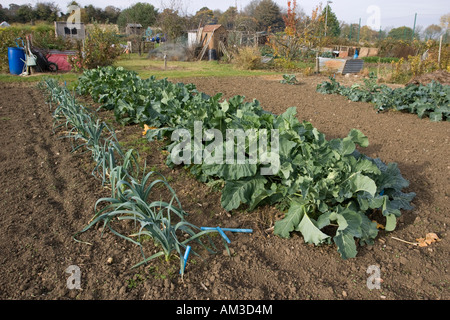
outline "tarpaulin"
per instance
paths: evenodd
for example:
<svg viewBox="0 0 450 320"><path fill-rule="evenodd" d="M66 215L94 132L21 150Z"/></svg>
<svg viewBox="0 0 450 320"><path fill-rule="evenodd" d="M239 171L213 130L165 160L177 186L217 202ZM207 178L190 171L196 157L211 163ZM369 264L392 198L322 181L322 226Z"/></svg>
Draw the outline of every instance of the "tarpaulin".
<svg viewBox="0 0 450 320"><path fill-rule="evenodd" d="M47 54L47 59L51 62L56 63L59 71L69 71L71 70L71 66L68 61L69 54L70 55L74 53L70 52L58 52L50 51L48 55Z"/></svg>

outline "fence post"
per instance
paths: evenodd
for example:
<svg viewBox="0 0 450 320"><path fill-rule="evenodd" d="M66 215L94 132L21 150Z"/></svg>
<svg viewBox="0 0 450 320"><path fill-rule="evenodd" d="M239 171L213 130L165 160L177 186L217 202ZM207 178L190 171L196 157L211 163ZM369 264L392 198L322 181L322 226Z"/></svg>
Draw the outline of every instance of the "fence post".
<svg viewBox="0 0 450 320"><path fill-rule="evenodd" d="M359 20L358 32L358 36L357 41L359 45L360 37L361 23L361 17Z"/></svg>
<svg viewBox="0 0 450 320"><path fill-rule="evenodd" d="M320 52L316 51L316 73L318 74L320 73L319 62L319 53Z"/></svg>

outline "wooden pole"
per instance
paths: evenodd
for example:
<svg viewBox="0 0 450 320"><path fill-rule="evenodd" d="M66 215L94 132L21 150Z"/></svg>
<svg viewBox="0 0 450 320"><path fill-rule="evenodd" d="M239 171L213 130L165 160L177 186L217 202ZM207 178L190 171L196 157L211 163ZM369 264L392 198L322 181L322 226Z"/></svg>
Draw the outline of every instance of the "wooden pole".
<svg viewBox="0 0 450 320"><path fill-rule="evenodd" d="M317 50L316 55L316 73L318 74L320 72L319 61L319 53Z"/></svg>
<svg viewBox="0 0 450 320"><path fill-rule="evenodd" d="M381 56L378 60L377 67L377 80L381 79L380 78L380 70Z"/></svg>
<svg viewBox="0 0 450 320"><path fill-rule="evenodd" d="M441 68L441 64L440 62L441 58L441 54L442 42L443 37L441 34L440 38L439 47L438 60L438 64L439 68Z"/></svg>
<svg viewBox="0 0 450 320"><path fill-rule="evenodd" d="M357 41L359 45L360 37L361 23L361 17L359 20L358 32L358 36Z"/></svg>

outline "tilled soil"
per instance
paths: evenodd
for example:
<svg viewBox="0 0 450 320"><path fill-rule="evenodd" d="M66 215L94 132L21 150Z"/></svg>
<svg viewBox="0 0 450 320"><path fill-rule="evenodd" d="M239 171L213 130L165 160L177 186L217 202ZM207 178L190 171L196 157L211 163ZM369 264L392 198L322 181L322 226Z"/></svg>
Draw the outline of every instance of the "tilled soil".
<svg viewBox="0 0 450 320"><path fill-rule="evenodd" d="M179 260L154 260L144 267L133 269L129 268L142 259L140 248L106 230L103 235L101 226L90 229L78 238L90 244L75 241L72 236L84 228L94 214L94 205L99 198L108 196L110 191L91 175L92 161L88 153L72 152L71 140L61 139L62 133L53 129L51 112L41 92L32 86L19 84L0 84L0 181L4 190L0 203L0 262L2 273L0 281L0 298L18 300L80 299L85 300L202 300L251 299L256 300L327 299L336 300L347 299L370 300L409 299L432 300L449 299L449 248L447 227L449 223L450 122L435 123L411 114L391 112L377 114L370 104L349 102L344 97L315 93L315 85L327 79L323 77L300 78L300 85L282 85L276 78L193 78L182 81L195 83L200 91L210 94L222 92L226 98L239 94L259 101L266 110L279 114L292 106L296 106L299 119L309 121L329 138L345 137L352 128L357 128L369 137L370 146L360 151L371 157L397 163L404 177L411 182L407 192L415 192L414 210L403 213L394 232L388 233L382 230L373 246L359 248L357 257L343 261L334 246L315 247L304 243L301 235L295 234L289 239L279 239L269 229L281 214L273 207L264 207L249 213L243 210L227 213L220 207L220 193L195 180L183 169L171 170L164 165L165 156L157 143L149 145L144 154L148 166L162 173L176 192L185 210L190 213L188 220L197 226L216 226L254 229L252 234L229 234L231 257L218 241L216 255L199 250L200 257L192 255L183 278L179 274ZM119 137L130 147L140 139L142 128L135 126L123 128L116 127ZM436 233L442 240L423 248L403 242L413 242L430 232ZM81 272L80 289L69 289L67 269L76 265ZM372 265L380 267L381 288L369 289L367 284L372 274L367 272ZM152 244L145 243L146 251L155 252Z"/></svg>

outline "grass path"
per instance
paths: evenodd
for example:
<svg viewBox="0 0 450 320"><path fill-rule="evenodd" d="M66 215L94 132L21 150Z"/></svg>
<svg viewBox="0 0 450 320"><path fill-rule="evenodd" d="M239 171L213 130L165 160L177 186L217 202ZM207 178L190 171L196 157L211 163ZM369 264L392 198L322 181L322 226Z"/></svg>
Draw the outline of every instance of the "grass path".
<svg viewBox="0 0 450 320"><path fill-rule="evenodd" d="M129 70L135 71L143 78L147 78L153 75L159 78L165 78L210 77L260 76L267 75L279 75L283 73L270 70L242 70L235 68L234 64L220 63L217 61L195 61L191 62L177 61L168 61L165 69L164 65L164 61L146 59L146 55L131 54L130 56L122 56L114 65L123 67ZM28 76L20 76L4 73L0 73L0 82L38 82L50 75L58 77L69 84L76 81L80 74L72 72L65 72L56 74L46 73L38 73Z"/></svg>

